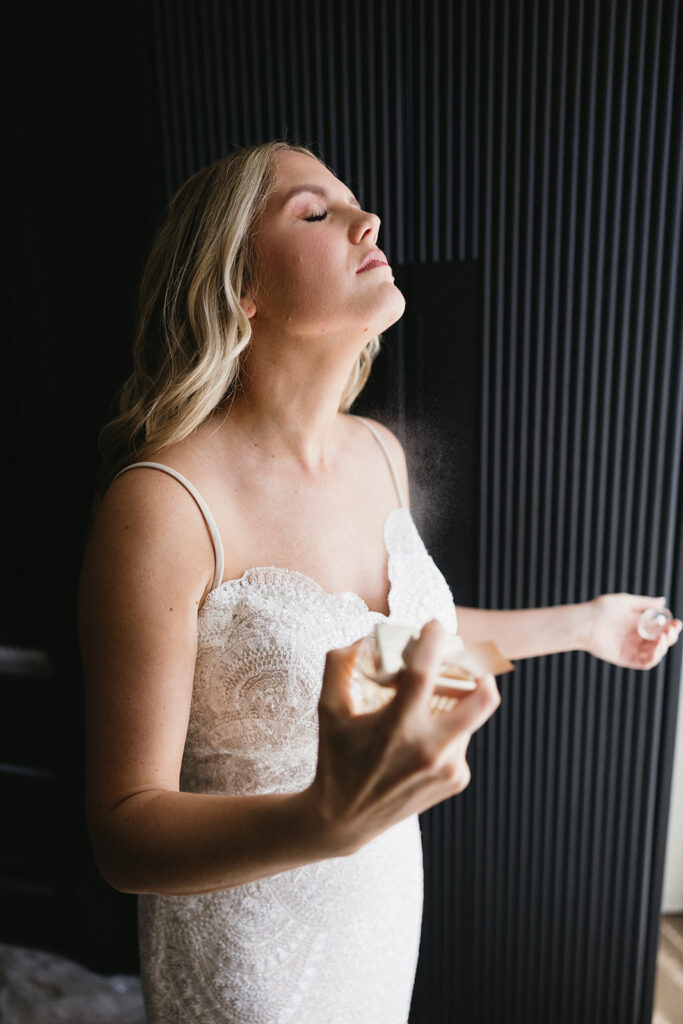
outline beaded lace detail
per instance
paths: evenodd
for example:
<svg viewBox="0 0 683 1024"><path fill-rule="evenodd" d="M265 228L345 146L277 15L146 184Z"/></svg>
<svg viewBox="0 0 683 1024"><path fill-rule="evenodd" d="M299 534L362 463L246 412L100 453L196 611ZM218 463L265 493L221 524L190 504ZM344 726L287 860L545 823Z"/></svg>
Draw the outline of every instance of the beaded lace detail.
<svg viewBox="0 0 683 1024"><path fill-rule="evenodd" d="M327 860L232 889L198 896L144 896L139 899L141 962L148 1020L153 1024L290 1024L406 1024L419 942L422 895L421 846L416 817L396 825L351 856ZM313 780L317 758L317 705L327 649L351 644L383 619L417 628L435 616L450 632L457 632L455 608L448 585L426 551L408 510L398 507L387 516L384 533L389 569L389 616L370 610L356 593L328 593L303 573L272 567L256 567L212 589L198 615L198 646L193 694L181 774L181 789L194 792L244 794L300 791Z"/></svg>

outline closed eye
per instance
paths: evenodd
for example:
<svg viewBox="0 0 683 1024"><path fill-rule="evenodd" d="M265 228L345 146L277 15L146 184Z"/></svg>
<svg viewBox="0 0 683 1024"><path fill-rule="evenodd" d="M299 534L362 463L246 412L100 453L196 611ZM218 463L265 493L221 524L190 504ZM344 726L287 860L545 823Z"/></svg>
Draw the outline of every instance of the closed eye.
<svg viewBox="0 0 683 1024"><path fill-rule="evenodd" d="M309 216L304 219L310 222L316 221L320 221L326 218L328 212L326 209L323 213L315 214Z"/></svg>

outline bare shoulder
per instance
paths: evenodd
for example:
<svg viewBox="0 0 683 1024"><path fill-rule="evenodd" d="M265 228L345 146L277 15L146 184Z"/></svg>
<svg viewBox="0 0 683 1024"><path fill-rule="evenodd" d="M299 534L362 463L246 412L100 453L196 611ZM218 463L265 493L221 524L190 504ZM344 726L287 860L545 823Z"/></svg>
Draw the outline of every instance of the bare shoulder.
<svg viewBox="0 0 683 1024"><path fill-rule="evenodd" d="M212 580L215 567L213 547L201 511L187 488L167 472L151 467L140 466L123 473L109 485L95 514L85 549L81 584L88 589L97 587L102 580L115 581L118 590L126 577L131 585L148 590L153 581L167 586L171 579L183 584L188 594L201 601L203 593ZM174 469L174 459L164 458L163 463Z"/></svg>
<svg viewBox="0 0 683 1024"><path fill-rule="evenodd" d="M364 419L377 433L385 445L396 471L401 489L407 504L409 504L409 482L406 456L402 444L394 432L381 422L366 416L358 417Z"/></svg>

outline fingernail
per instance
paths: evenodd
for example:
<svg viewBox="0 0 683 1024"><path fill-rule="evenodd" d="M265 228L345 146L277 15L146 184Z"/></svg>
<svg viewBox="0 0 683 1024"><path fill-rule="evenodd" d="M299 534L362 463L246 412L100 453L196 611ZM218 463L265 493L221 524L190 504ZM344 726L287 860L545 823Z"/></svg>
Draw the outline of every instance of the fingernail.
<svg viewBox="0 0 683 1024"><path fill-rule="evenodd" d="M657 596L656 600L666 603L666 597L662 596L658 597Z"/></svg>

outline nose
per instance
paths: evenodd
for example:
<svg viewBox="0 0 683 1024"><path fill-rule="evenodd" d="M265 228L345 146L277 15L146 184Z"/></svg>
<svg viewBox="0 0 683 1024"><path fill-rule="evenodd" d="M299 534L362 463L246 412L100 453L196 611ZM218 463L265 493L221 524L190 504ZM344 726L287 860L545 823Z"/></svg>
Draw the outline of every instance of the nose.
<svg viewBox="0 0 683 1024"><path fill-rule="evenodd" d="M378 236L381 223L380 217L373 213L359 210L352 223L350 231L352 242L359 243L369 238L374 245Z"/></svg>

